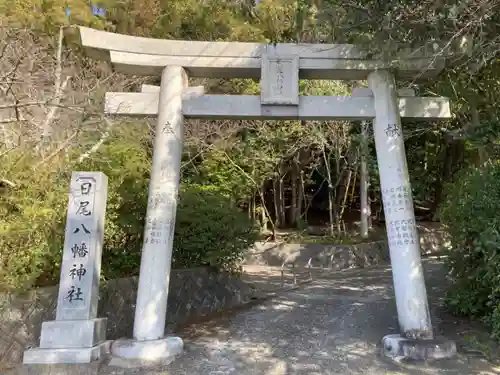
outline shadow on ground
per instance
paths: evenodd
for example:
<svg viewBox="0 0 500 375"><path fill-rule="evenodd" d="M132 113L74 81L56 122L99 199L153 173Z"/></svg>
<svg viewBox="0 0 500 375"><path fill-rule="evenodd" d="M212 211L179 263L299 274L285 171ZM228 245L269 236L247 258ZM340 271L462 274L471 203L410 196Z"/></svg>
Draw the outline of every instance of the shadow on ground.
<svg viewBox="0 0 500 375"><path fill-rule="evenodd" d="M379 343L383 335L398 332L395 304L393 298L390 268L378 267L369 269L328 272L317 271L313 282L231 316L222 317L211 321L186 327L177 333L185 340L185 354L168 367L146 373L162 375L223 375L227 374L250 375L266 375L393 374L500 374L493 364L476 355L462 353L454 360L422 364L396 364L381 357ZM428 288L436 331L458 340L460 349L464 330L472 331L478 328L455 318L450 324L448 316L444 315L440 302L446 284L441 264L427 260L425 265Z"/></svg>

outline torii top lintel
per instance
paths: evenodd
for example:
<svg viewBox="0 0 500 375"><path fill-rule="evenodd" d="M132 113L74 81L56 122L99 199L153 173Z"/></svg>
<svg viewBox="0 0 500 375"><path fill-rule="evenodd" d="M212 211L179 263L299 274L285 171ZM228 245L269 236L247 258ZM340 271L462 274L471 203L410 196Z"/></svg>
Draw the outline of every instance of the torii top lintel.
<svg viewBox="0 0 500 375"><path fill-rule="evenodd" d="M287 43L272 45L256 43L187 41L155 39L112 33L79 26L81 44L89 57L110 62L116 71L137 75L159 75L164 67L170 65L184 66L191 77L241 78L259 78L261 74L261 59L264 55L278 57L299 56L299 78L314 79L353 80L364 80L372 70L394 67L399 77L410 77L429 78L439 73L444 68L444 59L432 57L415 57L394 61L390 63L368 58L366 53L350 44L295 44Z"/></svg>

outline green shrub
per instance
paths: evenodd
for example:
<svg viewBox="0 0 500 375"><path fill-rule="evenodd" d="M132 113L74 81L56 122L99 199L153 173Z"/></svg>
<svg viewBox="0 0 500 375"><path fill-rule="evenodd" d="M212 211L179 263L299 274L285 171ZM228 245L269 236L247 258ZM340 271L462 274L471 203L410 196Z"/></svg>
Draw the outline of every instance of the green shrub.
<svg viewBox="0 0 500 375"><path fill-rule="evenodd" d="M247 215L240 210L229 197L223 195L217 187L211 186L204 186L191 184L182 186L176 221L176 229L174 241L174 267L182 268L200 265L208 265L229 270L235 270L244 253L257 239L257 232Z"/></svg>
<svg viewBox="0 0 500 375"><path fill-rule="evenodd" d="M129 126L126 134L118 134L82 163L68 161L66 157L44 163L36 168L31 168L39 162L34 153L26 152L13 152L4 157L0 166L0 177L7 176L16 183L16 187L0 193L0 288L6 290L25 290L35 286L50 285L58 283L64 235L68 188L72 170L101 171L108 176L108 194L105 235L102 264L102 276L107 279L137 275L140 268L140 259L146 210L151 156L148 134L142 129ZM240 211L229 197L216 187L187 184L182 184L177 214L173 261L173 267L182 268L208 265L234 271L244 252L256 240L256 233L246 214Z"/></svg>
<svg viewBox="0 0 500 375"><path fill-rule="evenodd" d="M26 290L35 284L46 285L58 277L60 262L60 250L63 244L64 222L63 218L67 204L67 193L70 175L60 170L60 165L56 162L48 162L44 168L30 168L39 161L27 153L17 152L12 152L3 157L0 166L0 177L7 176L8 180L15 183L14 187L4 188L0 193L0 291L10 291L14 289Z"/></svg>
<svg viewBox="0 0 500 375"><path fill-rule="evenodd" d="M75 168L79 170L101 171L108 176L108 191L104 247L102 255L102 274L104 278L110 279L138 274L140 266L140 258L147 201L148 188L151 160L149 141L149 135L139 126L127 125L127 131L119 133L88 159Z"/></svg>
<svg viewBox="0 0 500 375"><path fill-rule="evenodd" d="M107 278L116 278L139 273L147 199L151 157L146 135L139 133L126 140L121 138L101 148L100 152L93 156L91 161L86 163L86 169L103 171L109 177L109 186L105 245L103 253L103 275ZM180 199L177 209L176 225L174 241L173 268L184 268L208 265L224 269L234 269L243 254L256 239L256 233L246 214L237 208L223 191L214 186L205 186L181 183Z"/></svg>
<svg viewBox="0 0 500 375"><path fill-rule="evenodd" d="M447 295L447 304L454 313L482 318L492 326L492 335L500 339L500 164L492 164L479 169L472 169L465 172L446 188L446 199L441 209L441 219L448 229L451 239L451 247L447 261L454 283Z"/></svg>

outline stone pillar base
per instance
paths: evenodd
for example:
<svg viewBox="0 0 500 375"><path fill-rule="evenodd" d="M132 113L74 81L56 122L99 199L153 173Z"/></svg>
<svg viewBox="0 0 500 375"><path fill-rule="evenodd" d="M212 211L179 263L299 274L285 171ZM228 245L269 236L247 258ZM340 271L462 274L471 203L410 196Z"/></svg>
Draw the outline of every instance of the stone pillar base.
<svg viewBox="0 0 500 375"><path fill-rule="evenodd" d="M105 341L95 346L86 348L35 348L24 351L23 364L42 364L46 365L59 364L86 364L103 360L110 352L110 347L111 341Z"/></svg>
<svg viewBox="0 0 500 375"><path fill-rule="evenodd" d="M442 337L428 340L416 339L409 339L397 334L383 336L382 343L382 354L385 356L397 361L412 360L429 360L446 359L454 357L457 353L456 345L455 342Z"/></svg>
<svg viewBox="0 0 500 375"><path fill-rule="evenodd" d="M122 339L114 341L111 347L111 359L109 363L110 366L123 367L128 368L159 365L164 366L169 364L175 360L183 351L183 340L179 337L172 336L157 340L145 341L140 341L129 339Z"/></svg>
<svg viewBox="0 0 500 375"><path fill-rule="evenodd" d="M107 318L97 318L88 320L59 320L43 322L40 339L40 348L45 349L59 349L82 348L90 348L95 347L106 340L106 328Z"/></svg>

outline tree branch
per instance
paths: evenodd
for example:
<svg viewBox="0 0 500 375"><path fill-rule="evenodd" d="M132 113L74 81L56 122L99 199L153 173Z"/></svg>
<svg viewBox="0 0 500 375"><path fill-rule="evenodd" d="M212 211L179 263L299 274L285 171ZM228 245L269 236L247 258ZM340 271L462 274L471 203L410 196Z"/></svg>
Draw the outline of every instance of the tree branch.
<svg viewBox="0 0 500 375"><path fill-rule="evenodd" d="M47 141L51 137L53 130L52 123L56 115L61 101L61 97L62 93L65 89L70 79L70 76L66 77L65 81L61 84L62 74L62 55L64 32L64 26L60 26L59 32L58 45L56 53L56 67L55 71L54 92L54 105L50 109L46 116L44 121L42 125L42 129L41 142L38 144L43 148Z"/></svg>
<svg viewBox="0 0 500 375"><path fill-rule="evenodd" d="M102 135L98 142L91 147L89 151L81 155L78 160L79 163L83 162L86 159L91 155L96 152L99 148L109 137L110 132L115 123L112 122L106 118L104 118L104 120L107 124L106 130Z"/></svg>

